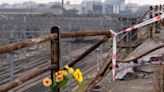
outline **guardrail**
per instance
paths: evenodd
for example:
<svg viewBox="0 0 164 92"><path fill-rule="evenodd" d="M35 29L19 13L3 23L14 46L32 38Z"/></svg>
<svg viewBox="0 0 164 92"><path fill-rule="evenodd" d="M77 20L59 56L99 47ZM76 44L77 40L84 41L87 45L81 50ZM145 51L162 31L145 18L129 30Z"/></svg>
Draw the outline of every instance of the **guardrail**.
<svg viewBox="0 0 164 92"><path fill-rule="evenodd" d="M48 41L51 41L51 64L50 66L46 66L42 68L36 69L33 71L22 74L23 75L10 82L6 83L2 85L0 85L0 90L1 92L5 92L21 84L30 79L31 79L36 76L49 70L51 70L51 76L52 80L53 74L54 72L59 70L60 69L59 65L60 59L59 61L60 54L59 47L60 40L61 38L76 37L93 36L103 36L104 34L104 38L98 41L94 44L87 50L83 53L77 58L70 63L69 66L73 66L74 65L90 53L103 43L106 42L111 35L110 31L106 31L88 32L61 32L60 34L60 30L59 27L53 27L51 30L51 34L49 35L42 36L35 38L29 39L22 41L6 45L0 47L0 54L6 53L12 51L22 48L28 47L33 45Z"/></svg>

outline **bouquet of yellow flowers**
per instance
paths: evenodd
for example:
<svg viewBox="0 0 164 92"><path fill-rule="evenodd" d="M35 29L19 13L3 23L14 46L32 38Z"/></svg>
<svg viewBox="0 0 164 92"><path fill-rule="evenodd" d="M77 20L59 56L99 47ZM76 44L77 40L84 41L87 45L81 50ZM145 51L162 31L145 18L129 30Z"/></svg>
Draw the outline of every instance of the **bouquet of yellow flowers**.
<svg viewBox="0 0 164 92"><path fill-rule="evenodd" d="M73 78L74 79L79 83L81 83L83 80L83 76L81 70L77 68L78 69L75 69L71 67L70 67L67 65L65 65L63 70L61 70L55 73L53 77L54 77L53 80L53 81L49 78L47 77L43 79L43 85L46 87L50 88L52 90L56 90L58 88L63 87L61 88L65 87L69 79L69 78Z"/></svg>

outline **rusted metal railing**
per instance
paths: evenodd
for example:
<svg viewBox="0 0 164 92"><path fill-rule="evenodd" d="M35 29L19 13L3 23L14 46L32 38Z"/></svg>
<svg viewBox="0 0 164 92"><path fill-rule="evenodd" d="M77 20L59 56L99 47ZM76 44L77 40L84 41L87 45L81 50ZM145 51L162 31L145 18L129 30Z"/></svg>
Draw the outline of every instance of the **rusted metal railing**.
<svg viewBox="0 0 164 92"><path fill-rule="evenodd" d="M47 41L52 40L57 38L57 35L55 34L50 34L48 35L42 36L35 38L29 39L14 43L6 45L0 47L0 54L6 53L12 51L23 48L35 45L36 44L37 44ZM98 31L96 32L62 32L61 34L61 38L77 37L92 36L96 36L107 35L111 35L110 32L111 31Z"/></svg>
<svg viewBox="0 0 164 92"><path fill-rule="evenodd" d="M69 66L71 66L71 67L82 59L94 50L98 47L103 43L107 41L109 37L110 36L105 36L104 38L98 41L88 49L77 58L74 60L72 60L74 61L70 63Z"/></svg>
<svg viewBox="0 0 164 92"><path fill-rule="evenodd" d="M22 84L27 81L37 76L38 75L50 70L55 69L55 66L57 65L48 65L50 66L45 66L41 68L36 68L32 71L29 71L24 73L17 78L12 81L9 82L4 84L0 85L0 92L6 92L11 89L17 86Z"/></svg>
<svg viewBox="0 0 164 92"><path fill-rule="evenodd" d="M87 32L61 32L60 34L59 27L53 27L51 30L51 34L43 36L42 36L35 38L29 39L22 41L6 45L0 47L0 54L5 53L16 50L22 48L31 46L37 44L47 41L51 41L51 64L50 66L46 66L38 69L36 69L33 71L23 73L21 76L10 82L6 83L2 85L0 85L0 92L5 92L33 78L40 74L45 72L49 70L51 70L51 77L53 81L53 74L54 72L59 70L60 68L60 49L59 47L60 43L60 38L76 37L93 36L98 36L107 35L104 38L98 41L94 44L88 49L78 57L69 64L69 66L72 66L79 62L82 59L98 47L103 43L107 41L111 36L111 35L110 31L105 31ZM57 91L59 92L60 90L58 89Z"/></svg>

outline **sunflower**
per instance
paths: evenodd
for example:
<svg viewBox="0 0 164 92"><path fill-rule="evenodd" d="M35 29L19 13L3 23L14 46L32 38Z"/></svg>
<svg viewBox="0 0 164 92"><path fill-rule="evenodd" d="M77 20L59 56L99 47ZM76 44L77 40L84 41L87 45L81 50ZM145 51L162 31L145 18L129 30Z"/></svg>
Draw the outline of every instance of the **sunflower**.
<svg viewBox="0 0 164 92"><path fill-rule="evenodd" d="M82 71L81 73L80 69L76 69L76 70L73 74L73 76L75 79L76 80L80 83L83 81Z"/></svg>
<svg viewBox="0 0 164 92"><path fill-rule="evenodd" d="M43 81L43 85L46 87L48 87L52 85L52 80L51 79L47 77L48 78L44 78Z"/></svg>

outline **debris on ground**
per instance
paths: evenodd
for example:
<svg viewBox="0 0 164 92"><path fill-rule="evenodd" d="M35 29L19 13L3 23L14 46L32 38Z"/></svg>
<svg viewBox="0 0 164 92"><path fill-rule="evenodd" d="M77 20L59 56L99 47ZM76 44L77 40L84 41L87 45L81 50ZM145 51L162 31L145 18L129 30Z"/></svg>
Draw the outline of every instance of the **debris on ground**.
<svg viewBox="0 0 164 92"><path fill-rule="evenodd" d="M114 78L118 79L122 79L127 73L134 73L133 67L136 65L133 63L120 63L118 64L119 68L117 70L116 77Z"/></svg>

